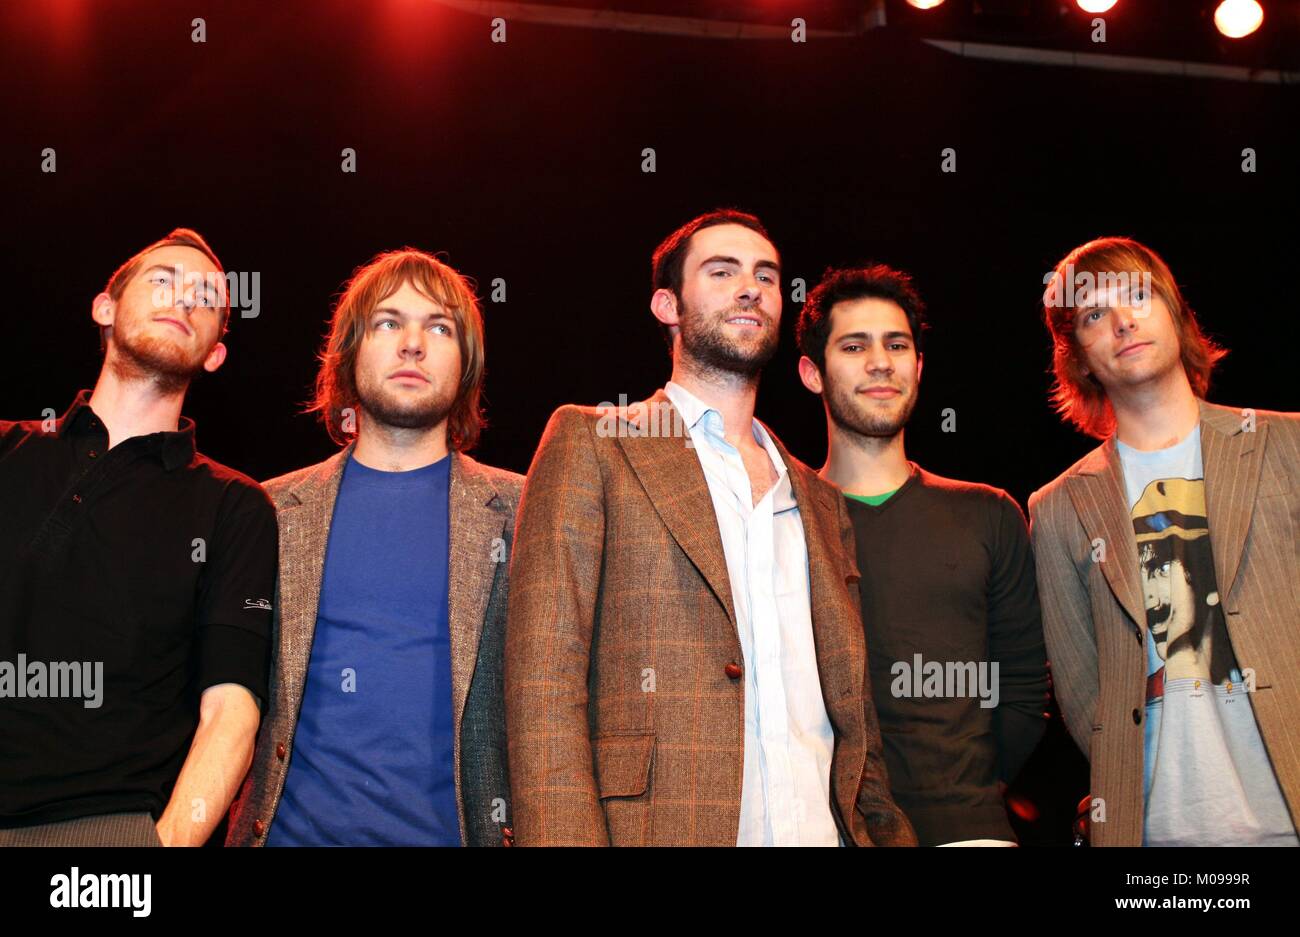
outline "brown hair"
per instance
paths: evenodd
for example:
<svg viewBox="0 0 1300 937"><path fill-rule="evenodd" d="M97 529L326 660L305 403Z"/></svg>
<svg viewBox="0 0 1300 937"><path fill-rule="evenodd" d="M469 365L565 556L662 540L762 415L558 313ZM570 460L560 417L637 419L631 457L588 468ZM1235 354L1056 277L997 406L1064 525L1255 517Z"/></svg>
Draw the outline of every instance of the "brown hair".
<svg viewBox="0 0 1300 937"><path fill-rule="evenodd" d="M684 279L684 266L692 237L699 231L709 227L727 224L734 224L753 230L771 243L772 239L762 223L756 216L736 209L720 208L695 217L675 230L662 241L652 254L652 292L661 289L668 289L681 302ZM671 353L674 344L670 327L660 323L662 333Z"/></svg>
<svg viewBox="0 0 1300 937"><path fill-rule="evenodd" d="M918 357L922 354L923 333L926 328L926 308L908 273L880 264L870 264L862 267L828 268L820 281L808 295L800 312L796 326L796 337L801 352L812 360L820 372L825 372L826 350L830 335L833 309L838 303L868 298L891 301L903 310L912 333L913 346Z"/></svg>
<svg viewBox="0 0 1300 937"><path fill-rule="evenodd" d="M204 238L195 231L188 228L177 228L165 237L140 250L116 270L111 276L103 291L116 303L120 300L127 286L139 270L146 255L157 249L173 246L189 247L203 253L224 277L224 267ZM222 294L226 301L222 309L221 333L226 332L231 312L228 293L223 287ZM101 348L106 346L106 326L100 326Z"/></svg>
<svg viewBox="0 0 1300 937"><path fill-rule="evenodd" d="M1055 266L1043 298L1043 313L1053 341L1053 385L1050 396L1057 412L1082 432L1103 440L1115 431L1115 417L1105 390L1095 376L1087 373L1075 329L1076 314L1082 307L1067 282L1082 274L1090 274L1097 283L1120 274L1150 274L1152 287L1169 309L1179 343L1182 364L1194 394L1201 399L1207 394L1214 365L1228 352L1203 334L1193 310L1184 298L1168 265L1156 252L1133 239L1108 237L1091 241L1072 250Z"/></svg>
<svg viewBox="0 0 1300 937"><path fill-rule="evenodd" d="M314 399L307 412L317 412L333 440L342 446L349 441L349 435L343 428L345 408L356 411L360 402L355 379L357 354L365 333L368 319L380 302L398 291L405 282L452 313L463 365L457 396L448 417L448 445L459 452L473 448L485 424L481 409L482 384L485 367L484 332L482 313L471 282L445 263L425 252L410 247L379 254L355 272L345 286L333 312L330 329L319 357L321 366L316 381Z"/></svg>

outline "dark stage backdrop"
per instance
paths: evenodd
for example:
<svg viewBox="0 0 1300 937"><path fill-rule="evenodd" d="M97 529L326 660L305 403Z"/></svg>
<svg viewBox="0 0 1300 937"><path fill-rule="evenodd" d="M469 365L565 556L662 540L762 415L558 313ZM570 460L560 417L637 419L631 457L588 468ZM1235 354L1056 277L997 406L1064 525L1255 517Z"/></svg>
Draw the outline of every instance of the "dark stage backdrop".
<svg viewBox="0 0 1300 937"><path fill-rule="evenodd" d="M62 412L78 389L94 384L100 353L89 304L121 260L179 224L199 229L229 269L260 274L260 315L232 321L227 365L195 383L188 402L202 451L261 480L321 459L334 450L323 430L303 413L331 300L352 269L380 250L409 245L440 252L482 286L504 279L506 302L486 302L489 428L475 456L523 472L549 415L561 403L643 398L668 378L669 359L649 309L649 252L676 225L709 207L737 206L762 216L782 253L786 277L814 283L825 266L874 259L911 270L932 311L921 397L907 436L909 455L933 472L1005 487L1020 503L1093 445L1057 420L1047 402L1049 348L1038 305L1044 274L1067 249L1098 235L1132 235L1164 253L1209 332L1231 348L1210 396L1232 406L1300 410L1294 334L1299 93L1294 88L980 62L953 57L892 30L808 43L690 39L509 23L506 43L491 43L488 20L422 2L55 2L4 6L0 259L9 298L0 350L0 418ZM1074 803L1087 791L1086 765L1057 719L1013 793L1026 842L1067 842ZM786 300L781 350L764 377L757 412L805 462L820 466L826 443L821 406L796 377L793 325L799 306ZM191 42L191 17L206 18L207 42ZM343 148L356 150L356 173L341 172ZM941 151L956 150L956 173L941 172ZM55 149L57 172L40 171L45 147ZM956 410L956 432L940 431L944 408ZM1241 171L1245 147L1257 152L1257 172ZM656 172L642 172L644 148L654 148Z"/></svg>

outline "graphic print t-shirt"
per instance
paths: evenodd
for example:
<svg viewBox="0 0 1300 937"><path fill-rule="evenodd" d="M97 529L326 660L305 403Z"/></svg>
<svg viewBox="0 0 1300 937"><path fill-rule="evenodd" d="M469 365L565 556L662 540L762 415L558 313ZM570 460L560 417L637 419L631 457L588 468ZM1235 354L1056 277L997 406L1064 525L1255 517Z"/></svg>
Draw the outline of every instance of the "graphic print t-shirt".
<svg viewBox="0 0 1300 937"><path fill-rule="evenodd" d="M1144 845L1300 845L1256 723L1251 702L1228 637L1214 569L1198 426L1186 439L1167 449L1144 453L1117 441L1135 533L1147 618L1148 672L1145 729L1145 802Z"/></svg>

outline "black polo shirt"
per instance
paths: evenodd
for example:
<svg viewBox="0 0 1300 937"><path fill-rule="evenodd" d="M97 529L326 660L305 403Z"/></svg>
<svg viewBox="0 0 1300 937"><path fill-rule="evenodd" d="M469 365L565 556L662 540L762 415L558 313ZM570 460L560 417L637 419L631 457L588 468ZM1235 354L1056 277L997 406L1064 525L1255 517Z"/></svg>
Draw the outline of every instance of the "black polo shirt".
<svg viewBox="0 0 1300 937"><path fill-rule="evenodd" d="M0 827L29 825L104 813L148 810L156 819L167 803L197 727L200 694L213 684L239 683L266 700L278 539L274 507L256 482L195 452L193 421L183 417L179 430L126 439L109 450L107 430L89 406L89 391L82 391L59 421L0 422Z"/></svg>

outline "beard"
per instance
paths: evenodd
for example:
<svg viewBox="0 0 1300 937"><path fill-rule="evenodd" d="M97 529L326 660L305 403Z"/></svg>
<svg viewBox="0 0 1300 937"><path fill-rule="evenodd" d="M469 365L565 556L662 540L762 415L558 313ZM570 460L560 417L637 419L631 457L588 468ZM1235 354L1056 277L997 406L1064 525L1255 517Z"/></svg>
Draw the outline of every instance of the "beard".
<svg viewBox="0 0 1300 937"><path fill-rule="evenodd" d="M151 382L164 393L174 393L185 390L196 375L202 372L205 355L192 357L177 344L149 335L139 335L129 328L121 331L115 328L109 342L116 351L113 362L113 369L117 376L126 382L143 380Z"/></svg>
<svg viewBox="0 0 1300 937"><path fill-rule="evenodd" d="M434 385L432 394L416 399L401 396L384 388L381 381L375 382L358 376L357 389L360 406L368 417L381 425L391 428L419 430L427 430L437 426L447 418L455 402L456 397L454 385L449 393L440 385Z"/></svg>
<svg viewBox="0 0 1300 937"><path fill-rule="evenodd" d="M709 315L686 306L683 301L682 306L683 313L679 323L683 352L704 369L749 378L756 377L775 354L779 340L779 330L773 329L758 343L742 343L726 334L725 318L749 314L759 318L771 318L765 314L735 305L714 315Z"/></svg>
<svg viewBox="0 0 1300 937"><path fill-rule="evenodd" d="M838 385L830 386L826 400L831 419L839 429L862 436L880 438L892 438L902 431L910 419L918 398L918 385L914 384L906 397L900 399L900 406L887 412L881 412L872 408L864 412L851 386Z"/></svg>

